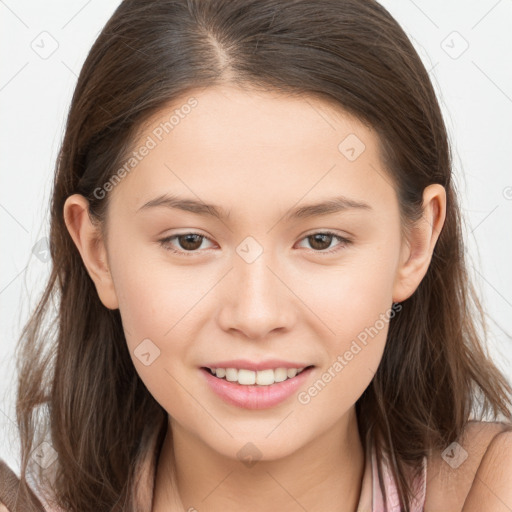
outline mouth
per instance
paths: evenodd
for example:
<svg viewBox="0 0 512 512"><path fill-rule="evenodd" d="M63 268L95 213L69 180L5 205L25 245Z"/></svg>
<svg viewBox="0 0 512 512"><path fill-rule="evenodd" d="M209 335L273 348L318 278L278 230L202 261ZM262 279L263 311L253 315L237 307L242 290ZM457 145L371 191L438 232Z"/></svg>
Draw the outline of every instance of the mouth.
<svg viewBox="0 0 512 512"><path fill-rule="evenodd" d="M298 391L300 387L305 385L314 371L314 364L299 368L280 368L255 371L251 370L231 368L219 368L201 367L200 370L203 375L210 390L228 404L234 406L245 409L267 409L283 403Z"/></svg>
<svg viewBox="0 0 512 512"><path fill-rule="evenodd" d="M315 366L313 365L297 368L287 368L281 367L273 369L267 369L256 371L248 369L226 368L218 368L202 367L201 369L208 372L211 375L219 379L245 386L269 386L292 379Z"/></svg>

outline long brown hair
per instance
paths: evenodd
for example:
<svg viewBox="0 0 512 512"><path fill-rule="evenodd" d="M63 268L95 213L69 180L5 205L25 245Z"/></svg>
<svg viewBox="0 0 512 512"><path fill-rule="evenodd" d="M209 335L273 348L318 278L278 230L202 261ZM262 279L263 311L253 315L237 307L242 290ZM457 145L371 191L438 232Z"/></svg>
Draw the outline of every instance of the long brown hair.
<svg viewBox="0 0 512 512"><path fill-rule="evenodd" d="M379 136L382 160L397 189L404 226L421 217L422 191L432 182L445 186L447 197L446 219L427 273L412 297L401 303L402 310L391 319L383 358L372 381L355 405L362 442L372 428L378 453L390 454L403 511L408 511L412 493L406 477L407 465L417 470L429 450L442 450L459 436L470 418L502 415L511 422L512 388L488 356L483 344L486 334L484 314L467 271L460 214L452 173L452 162L446 129L429 75L406 34L388 12L374 0L126 0L121 3L96 40L82 68L72 100L56 169L51 206L50 248L53 268L42 298L22 332L18 357L19 372L17 418L21 434L21 476L24 481L32 450L46 434L58 456L51 479L57 504L69 511L136 510L135 469L148 457L148 443L155 435L162 439L168 415L142 384L129 355L118 310L110 310L103 306L63 220L63 206L67 197L78 192L89 200L91 218L104 227L109 201L94 193L122 166L142 125L159 109L192 91L224 83L322 98L373 127Z"/></svg>

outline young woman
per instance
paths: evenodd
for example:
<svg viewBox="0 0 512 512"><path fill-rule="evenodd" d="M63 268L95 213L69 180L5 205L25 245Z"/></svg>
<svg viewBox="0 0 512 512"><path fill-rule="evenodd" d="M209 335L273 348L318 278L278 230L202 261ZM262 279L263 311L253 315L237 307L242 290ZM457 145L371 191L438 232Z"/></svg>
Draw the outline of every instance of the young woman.
<svg viewBox="0 0 512 512"><path fill-rule="evenodd" d="M103 29L84 64L73 98L55 176L51 222L52 273L42 300L22 333L17 410L22 443L20 482L3 466L8 483L0 496L9 510L103 511L421 511L501 511L512 507L510 484L512 449L511 386L486 355L482 310L466 272L460 217L445 126L428 73L404 32L386 10L373 0L156 0L124 0ZM55 298L57 314L49 323Z"/></svg>

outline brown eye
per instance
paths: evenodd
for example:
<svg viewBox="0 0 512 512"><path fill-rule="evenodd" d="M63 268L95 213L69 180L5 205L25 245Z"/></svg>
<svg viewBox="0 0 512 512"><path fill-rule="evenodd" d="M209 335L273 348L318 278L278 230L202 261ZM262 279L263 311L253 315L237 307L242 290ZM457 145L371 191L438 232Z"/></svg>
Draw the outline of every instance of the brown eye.
<svg viewBox="0 0 512 512"><path fill-rule="evenodd" d="M314 252L321 253L330 254L336 252L340 250L344 247L352 243L349 239L343 237L332 232L327 231L325 232L319 232L311 234L303 238L303 240L307 240L310 246ZM339 241L339 244L332 249L328 250L334 238Z"/></svg>
<svg viewBox="0 0 512 512"><path fill-rule="evenodd" d="M206 236L196 233L184 233L182 234L173 235L160 240L158 241L166 250L186 256L191 256L201 251L199 250L204 240L209 240ZM178 244L172 244L173 240L177 240Z"/></svg>
<svg viewBox="0 0 512 512"><path fill-rule="evenodd" d="M201 252L200 248L204 240L212 241L209 238L198 233L184 233L167 237L158 241L165 249L177 254L185 256L192 256ZM321 254L329 254L334 253L340 250L344 247L352 243L349 239L343 237L332 232L327 231L314 233L303 238L302 240L307 240L313 252ZM329 248L334 240L338 240L338 244L332 249ZM177 240L177 245L171 242Z"/></svg>
<svg viewBox="0 0 512 512"><path fill-rule="evenodd" d="M184 235L177 235L176 238L178 240L180 247L188 251L193 251L198 249L201 245L203 237L197 234L186 234Z"/></svg>
<svg viewBox="0 0 512 512"><path fill-rule="evenodd" d="M328 249L332 241L333 237L332 235L317 233L318 234L310 235L307 237L310 242L311 247L317 250L323 250Z"/></svg>

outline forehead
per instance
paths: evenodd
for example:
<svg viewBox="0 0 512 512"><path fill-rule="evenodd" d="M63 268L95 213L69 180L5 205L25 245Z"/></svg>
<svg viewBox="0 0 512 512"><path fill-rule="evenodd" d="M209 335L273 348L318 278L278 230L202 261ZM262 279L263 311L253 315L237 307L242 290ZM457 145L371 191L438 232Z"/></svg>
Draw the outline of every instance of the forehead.
<svg viewBox="0 0 512 512"><path fill-rule="evenodd" d="M353 116L346 112L332 100L322 99L310 95L286 94L280 92L245 89L226 85L192 91L164 107L146 123L139 139L153 132L156 138L174 139L175 143L189 142L192 135L193 142L205 151L211 150L217 152L221 149L242 152L258 152L262 148L296 152L302 149L317 148L321 146L337 149L340 136L351 133L366 141L371 145L376 141L372 129ZM172 133L173 137L166 137Z"/></svg>
<svg viewBox="0 0 512 512"><path fill-rule="evenodd" d="M321 196L332 195L333 191L373 199L394 193L381 163L377 135L372 129L330 102L311 96L293 96L280 93L244 90L227 85L190 92L163 108L142 126L132 150L138 154L136 164L112 193L133 211L147 201L166 192L206 198L220 204L238 204L242 207L254 207L254 212L268 207L268 202L278 205Z"/></svg>

